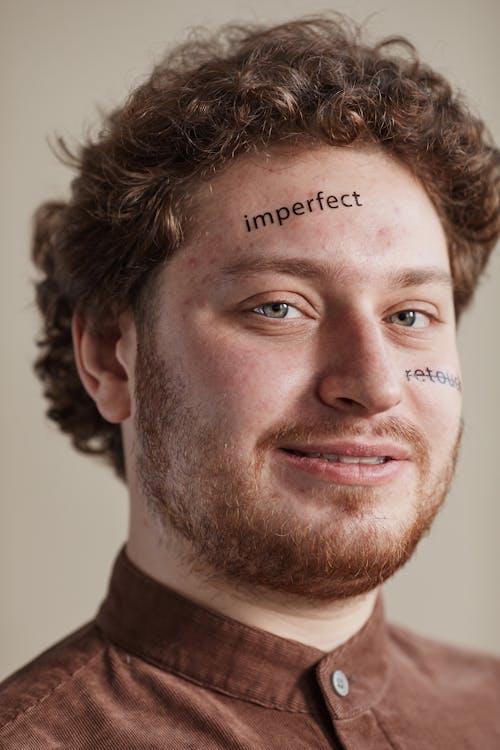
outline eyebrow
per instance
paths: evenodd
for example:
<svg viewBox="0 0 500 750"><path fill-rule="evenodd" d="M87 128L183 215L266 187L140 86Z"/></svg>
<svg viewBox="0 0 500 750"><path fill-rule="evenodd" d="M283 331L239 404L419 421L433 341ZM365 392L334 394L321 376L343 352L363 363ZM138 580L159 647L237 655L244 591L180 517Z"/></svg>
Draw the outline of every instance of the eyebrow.
<svg viewBox="0 0 500 750"><path fill-rule="evenodd" d="M271 272L309 279L316 279L322 277L327 277L331 279L340 280L349 273L344 267L333 267L329 264L318 261L314 262L303 259L289 258L271 258L259 256L246 256L223 266L221 270L222 275L226 277L249 277L258 273ZM453 287L453 282L450 272L438 266L425 266L425 267L397 269L390 274L387 280L388 284L395 287L402 288L427 284L438 284L449 288Z"/></svg>
<svg viewBox="0 0 500 750"><path fill-rule="evenodd" d="M438 267L430 266L428 267L404 269L395 271L390 277L390 281L394 286L403 287L417 286L430 283L437 284L452 288L453 286L453 280L450 272Z"/></svg>
<svg viewBox="0 0 500 750"><path fill-rule="evenodd" d="M223 276L234 277L246 277L254 275L258 273L269 272L279 273L304 278L314 278L332 274L332 269L329 265L319 262L313 262L301 259L290 258L271 258L259 256L247 256L228 264L222 267L221 272Z"/></svg>

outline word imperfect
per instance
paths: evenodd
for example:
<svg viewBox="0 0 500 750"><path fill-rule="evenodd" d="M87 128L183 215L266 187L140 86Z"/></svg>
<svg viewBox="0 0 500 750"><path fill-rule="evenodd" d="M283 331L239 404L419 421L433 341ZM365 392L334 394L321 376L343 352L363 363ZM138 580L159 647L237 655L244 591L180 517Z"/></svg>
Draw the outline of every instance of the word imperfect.
<svg viewBox="0 0 500 750"><path fill-rule="evenodd" d="M323 211L327 207L334 210L340 207L348 208L355 207L360 207L363 205L359 200L360 194L355 191L351 193L345 193L338 197L334 195L329 195L325 197L323 191L318 191L317 195L313 198L309 198L304 201L297 201L290 206L283 206L255 215L250 218L245 213L244 218L247 231L250 232L276 223L280 226L293 215L300 216L314 212Z"/></svg>
<svg viewBox="0 0 500 750"><path fill-rule="evenodd" d="M406 378L408 382L413 379L419 382L426 382L437 383L443 385L447 385L460 391L462 391L462 386L459 376L438 370L434 371L428 367L424 369L407 369L405 372Z"/></svg>

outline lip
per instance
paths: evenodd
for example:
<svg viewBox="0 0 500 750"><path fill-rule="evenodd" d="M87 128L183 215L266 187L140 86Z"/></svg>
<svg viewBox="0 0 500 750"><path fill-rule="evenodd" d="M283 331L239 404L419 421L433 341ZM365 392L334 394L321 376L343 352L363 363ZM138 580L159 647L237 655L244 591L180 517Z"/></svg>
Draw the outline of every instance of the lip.
<svg viewBox="0 0 500 750"><path fill-rule="evenodd" d="M281 461L285 462L288 468L329 484L359 486L377 486L386 485L398 479L409 467L410 463L408 450L401 446L393 443L371 443L333 442L302 445L280 446L276 452ZM297 455L288 451L301 451L308 454L317 453L349 456L354 457L386 457L391 459L381 464L345 464L329 461L325 459Z"/></svg>
<svg viewBox="0 0 500 750"><path fill-rule="evenodd" d="M408 460L410 456L409 450L403 446L392 442L366 442L360 443L352 441L336 441L328 442L323 442L302 444L288 444L279 446L280 450L285 451L297 451L309 454L316 453L351 456L354 457L372 457L383 456L399 461Z"/></svg>

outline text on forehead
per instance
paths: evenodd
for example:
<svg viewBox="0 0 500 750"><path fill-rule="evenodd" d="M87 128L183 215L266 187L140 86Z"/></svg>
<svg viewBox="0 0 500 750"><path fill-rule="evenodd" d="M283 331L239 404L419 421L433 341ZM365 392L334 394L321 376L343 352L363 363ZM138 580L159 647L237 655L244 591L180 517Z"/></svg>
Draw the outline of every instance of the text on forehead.
<svg viewBox="0 0 500 750"><path fill-rule="evenodd" d="M330 209L338 209L339 207L350 208L355 206L359 207L363 205L359 200L360 194L355 191L351 193L345 193L338 197L332 194L325 197L323 191L318 191L317 195L313 198L309 198L304 201L296 201L290 206L283 206L257 214L249 218L247 213L244 217L245 224L248 232L274 224L275 220L280 226L293 215L299 216L319 210L322 211L327 207Z"/></svg>

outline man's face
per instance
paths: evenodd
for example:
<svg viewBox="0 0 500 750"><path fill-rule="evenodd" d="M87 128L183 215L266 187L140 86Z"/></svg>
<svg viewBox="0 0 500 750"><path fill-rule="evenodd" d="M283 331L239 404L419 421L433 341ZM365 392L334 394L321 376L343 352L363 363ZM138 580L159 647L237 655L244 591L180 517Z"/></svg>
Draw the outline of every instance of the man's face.
<svg viewBox="0 0 500 750"><path fill-rule="evenodd" d="M194 198L192 237L161 272L154 329L138 329L134 415L136 472L142 492L162 524L172 527L186 540L199 568L239 585L326 600L363 593L387 578L408 558L440 507L451 481L459 441L461 401L452 294L445 236L437 215L423 188L399 165L378 152L322 147L294 153L274 149L269 156L239 157L228 170L200 188Z"/></svg>

